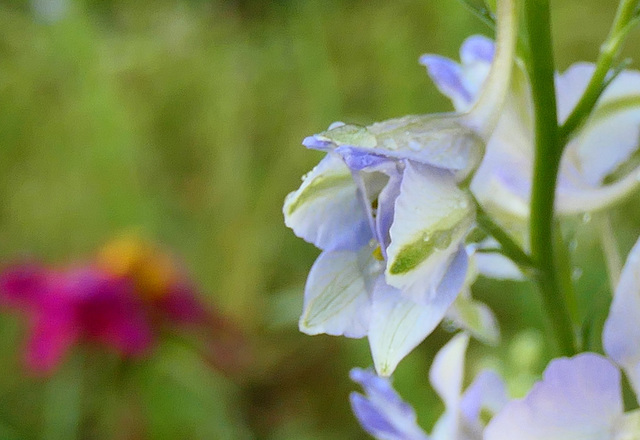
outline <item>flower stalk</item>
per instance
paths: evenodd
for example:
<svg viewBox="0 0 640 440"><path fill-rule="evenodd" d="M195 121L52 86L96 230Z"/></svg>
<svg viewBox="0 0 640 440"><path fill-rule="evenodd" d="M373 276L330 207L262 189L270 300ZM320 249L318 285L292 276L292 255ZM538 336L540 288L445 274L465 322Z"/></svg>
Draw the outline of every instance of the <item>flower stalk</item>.
<svg viewBox="0 0 640 440"><path fill-rule="evenodd" d="M531 255L537 266L537 280L549 321L559 352L563 355L571 355L576 353L576 339L573 324L562 285L556 249L558 243L554 228L554 213L555 191L562 152L560 141L560 133L557 122L556 99L554 80L554 67L550 21L549 0L525 1L525 18L528 41L536 43L530 46L529 74L531 81L535 121L535 152L530 225Z"/></svg>

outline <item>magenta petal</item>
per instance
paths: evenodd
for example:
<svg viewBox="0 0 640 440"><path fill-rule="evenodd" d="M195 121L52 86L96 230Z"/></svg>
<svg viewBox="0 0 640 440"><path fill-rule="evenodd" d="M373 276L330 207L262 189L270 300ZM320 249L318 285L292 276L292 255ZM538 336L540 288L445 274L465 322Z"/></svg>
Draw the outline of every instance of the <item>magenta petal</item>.
<svg viewBox="0 0 640 440"><path fill-rule="evenodd" d="M113 347L124 355L139 355L145 352L153 342L152 330L146 316L144 305L140 300L133 295L132 286L127 280L113 278L96 271L86 271L77 273L73 283L77 290L75 294L79 299L78 313L87 338L104 343Z"/></svg>
<svg viewBox="0 0 640 440"><path fill-rule="evenodd" d="M193 289L189 286L185 285L176 285L168 292L166 296L159 300L158 306L162 309L169 320L179 323L205 323L209 318L209 313L198 300Z"/></svg>
<svg viewBox="0 0 640 440"><path fill-rule="evenodd" d="M22 265L15 265L8 268L0 274L0 304L13 307L26 308L32 308L45 293L48 287L47 272L45 268L35 264L24 264Z"/></svg>
<svg viewBox="0 0 640 440"><path fill-rule="evenodd" d="M102 328L98 338L104 342L112 346L126 356L139 356L146 353L153 343L153 334L150 326L142 313L138 313L134 310L120 316L116 316L111 320Z"/></svg>
<svg viewBox="0 0 640 440"><path fill-rule="evenodd" d="M79 334L79 328L76 323L73 308L59 298L51 301L37 314L35 324L30 335L26 350L26 365L36 373L47 373L56 368L69 348L77 341Z"/></svg>

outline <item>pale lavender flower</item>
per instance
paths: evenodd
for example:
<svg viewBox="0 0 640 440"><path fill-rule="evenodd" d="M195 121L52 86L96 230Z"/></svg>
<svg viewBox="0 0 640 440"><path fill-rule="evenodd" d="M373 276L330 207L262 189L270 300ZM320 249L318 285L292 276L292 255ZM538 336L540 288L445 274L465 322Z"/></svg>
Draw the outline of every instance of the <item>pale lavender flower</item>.
<svg viewBox="0 0 640 440"><path fill-rule="evenodd" d="M309 148L325 151L327 155L303 180L301 187L287 196L284 206L285 223L299 236L323 250L308 276L300 329L307 334L323 333L353 337L368 337L376 370L383 375L391 374L400 360L425 338L442 319L464 284L468 265L464 241L474 221L475 209L469 194L457 186L478 166L484 151L484 143L495 126L508 86L515 46L516 9L512 0L500 0L499 4L498 49L488 77L473 106L466 112L436 115L407 116L362 127L335 123L325 132L306 138L302 143Z"/></svg>
<svg viewBox="0 0 640 440"><path fill-rule="evenodd" d="M613 360L622 367L637 393L640 400L640 238L630 252L625 263L609 312L603 331L603 344L606 354Z"/></svg>
<svg viewBox="0 0 640 440"><path fill-rule="evenodd" d="M640 431L640 414L636 411L625 414L623 406L620 371L611 361L604 357L593 353L584 353L571 358L562 358L552 361L544 372L542 381L538 382L524 399L509 402L490 422L484 433L484 440L580 440L612 440L635 439Z"/></svg>
<svg viewBox="0 0 640 440"><path fill-rule="evenodd" d="M391 385L389 379L380 377L370 370L354 369L351 373L351 378L362 386L366 395L352 392L351 401L353 410L363 428L375 438L381 440L481 440L483 423L480 417L481 409L493 413L499 411L507 400L504 384L495 373L488 371L481 372L463 394L462 391L465 354L469 337L461 332L442 348L435 358L430 371L430 382L445 404L445 411L434 427L431 436L427 435L417 423L415 411L396 392Z"/></svg>
<svg viewBox="0 0 640 440"><path fill-rule="evenodd" d="M627 258L603 332L603 345L608 358L594 353L584 353L572 358L563 358L552 361L545 371L542 381L536 384L524 399L510 402L490 423L485 432L485 440L504 440L516 438L524 440L630 440L640 438L640 410L624 413L619 366L625 372L638 398L640 398L640 242L639 239Z"/></svg>
<svg viewBox="0 0 640 440"><path fill-rule="evenodd" d="M557 189L556 210L561 216L602 209L622 199L639 186L640 167L636 165L626 172L622 172L637 150L640 131L640 72L625 69L607 88L598 102L593 114L581 129L570 139L562 159ZM503 108L500 120L488 142L484 159L473 179L471 187L475 195L491 213L499 216L503 223L513 226L528 220L533 166L533 118L529 83L523 66L519 62L512 76L511 92ZM464 111L470 107L486 79L493 55L493 42L486 37L472 35L463 44L460 51L461 64L437 55L424 55L420 60L441 92L450 98L457 111ZM595 69L594 64L578 63L569 67L565 72L556 75L558 118L560 123L564 122L582 95Z"/></svg>

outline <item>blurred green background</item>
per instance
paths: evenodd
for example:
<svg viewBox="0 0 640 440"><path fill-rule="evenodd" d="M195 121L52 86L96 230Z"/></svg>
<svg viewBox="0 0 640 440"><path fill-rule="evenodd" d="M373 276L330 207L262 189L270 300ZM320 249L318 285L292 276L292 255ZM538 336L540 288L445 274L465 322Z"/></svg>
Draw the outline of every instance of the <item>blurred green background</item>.
<svg viewBox="0 0 640 440"><path fill-rule="evenodd" d="M305 277L318 252L284 227L281 210L283 200L321 156L300 146L300 140L337 120L366 123L406 114L449 110L449 103L436 92L416 58L425 51L457 58L457 48L467 35L491 32L455 0L255 0L217 1L33 0L29 2L4 0L0 5L0 263L29 255L60 266L87 257L106 241L124 231L135 230L180 254L207 301L237 322L252 343L256 361L245 371L229 376L212 369L189 349L167 340L149 360L125 368L106 361L87 365L79 375L74 355L51 380L29 378L22 370L19 357L26 325L13 314L0 314L0 439L366 439L350 413L347 396L356 387L347 380L350 367L371 365L366 341L298 334L297 323ZM514 393L522 392L548 359L537 301L529 285L481 280L473 291L497 311L505 343L496 350L472 344L470 372L491 364L508 376ZM615 0L566 0L553 3L558 66L562 69L577 60L594 60L615 11ZM450 334L440 329L400 365L395 378L398 389L416 406L421 423L429 428L443 409L426 382L430 359ZM592 233L578 226L579 243L575 258L585 274L578 282L585 294L608 290L600 254ZM638 200L631 200L613 216L622 250L627 251L637 236L638 219L624 213L638 212ZM624 53L637 55L640 39L635 31Z"/></svg>

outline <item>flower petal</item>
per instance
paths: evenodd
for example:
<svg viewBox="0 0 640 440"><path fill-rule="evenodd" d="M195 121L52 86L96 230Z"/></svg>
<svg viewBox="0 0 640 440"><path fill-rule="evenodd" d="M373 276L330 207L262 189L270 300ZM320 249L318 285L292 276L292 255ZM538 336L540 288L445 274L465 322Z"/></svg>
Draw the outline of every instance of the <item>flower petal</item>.
<svg viewBox="0 0 640 440"><path fill-rule="evenodd" d="M400 361L431 333L441 320L458 293L464 278L467 268L467 255L464 248L460 248L454 259L432 298L425 303L417 303L404 297L401 291L385 283L383 275L379 277L374 288L370 327L368 336L375 367L378 374L385 376L392 374Z"/></svg>
<svg viewBox="0 0 640 440"><path fill-rule="evenodd" d="M427 72L438 88L443 94L451 99L455 109L460 112L467 111L476 99L486 78L489 73L495 50L493 41L486 37L479 35L468 37L463 43L460 50L461 65L447 58L428 54L421 56L419 62L427 68Z"/></svg>
<svg viewBox="0 0 640 440"><path fill-rule="evenodd" d="M479 164L484 153L484 142L481 137L468 127L460 116L455 114L429 114L427 115L411 115L375 123L367 127L352 125L344 125L307 138L303 143L329 151L337 150L341 147L349 147L354 152L371 153L371 156L360 155L359 159L380 161L382 157L397 159L406 159L440 168L458 171L462 179ZM361 169L366 166L376 165L373 163L359 164L353 161L353 167Z"/></svg>
<svg viewBox="0 0 640 440"><path fill-rule="evenodd" d="M640 240L638 240L630 252L625 263L609 312L603 331L603 344L606 354L624 369L634 387L636 392L640 397L640 343L640 318Z"/></svg>
<svg viewBox="0 0 640 440"><path fill-rule="evenodd" d="M4 305L26 309L33 309L47 292L48 288L49 278L47 269L37 264L20 264L6 268L0 275L0 302Z"/></svg>
<svg viewBox="0 0 640 440"><path fill-rule="evenodd" d="M587 124L568 145L562 160L561 173L558 189L558 212L569 214L601 209L622 199L639 186L640 168L636 166L633 170L605 185L602 184L614 173L618 173L638 150L638 139L640 135L640 72L627 70L621 73L604 92ZM595 69L592 64L581 63L572 65L564 74L557 76L559 110L568 114L579 98Z"/></svg>
<svg viewBox="0 0 640 440"><path fill-rule="evenodd" d="M397 161L377 154L372 150L366 150L345 146L341 146L335 150L343 159L347 165L352 170L354 180L359 189L359 194L366 209L371 228L376 233L376 239L381 247L382 254L386 259L386 249L390 241L389 230L394 218L395 206L395 201L399 195L402 176L401 172L403 165L401 161Z"/></svg>
<svg viewBox="0 0 640 440"><path fill-rule="evenodd" d="M50 372L58 366L73 344L78 340L81 330L77 323L73 304L65 297L54 295L48 295L41 298L39 305L39 310L35 316L35 321L27 342L25 357L27 367L34 372L40 374L45 374Z"/></svg>
<svg viewBox="0 0 640 440"><path fill-rule="evenodd" d="M436 355L430 369L430 382L445 404L445 411L436 424L432 433L433 438L439 440L458 439L459 405L464 374L464 367L465 355L469 340L468 334L460 333L450 340Z"/></svg>
<svg viewBox="0 0 640 440"><path fill-rule="evenodd" d="M589 352L570 358L563 358L552 361L545 371L542 381L537 383L524 399L510 402L494 417L485 430L484 440L611 440L611 432L615 422L623 413L622 398L620 386L621 377L619 370L604 357Z"/></svg>
<svg viewBox="0 0 640 440"><path fill-rule="evenodd" d="M338 250L342 249L355 250L366 244L373 236L363 207L357 195L357 187L353 180L350 170L345 166L339 156L329 153L310 173L306 175L300 188L286 197L283 210L286 225L293 229L296 235L324 250Z"/></svg>
<svg viewBox="0 0 640 440"><path fill-rule="evenodd" d="M460 57L463 65L466 66L476 63L485 63L489 65L493 59L495 51L495 43L489 38L482 35L474 35L465 39L460 48Z"/></svg>
<svg viewBox="0 0 640 440"><path fill-rule="evenodd" d="M419 63L425 66L430 77L437 87L440 92L452 100L454 107L457 111L466 111L472 104L475 97L470 90L466 87L463 69L459 64L445 57L437 55L425 54L420 57Z"/></svg>
<svg viewBox="0 0 640 440"><path fill-rule="evenodd" d="M480 274L486 277L502 280L524 281L526 278L516 264L502 254L493 252L489 253L485 252L478 252L473 255L475 266Z"/></svg>
<svg viewBox="0 0 640 440"><path fill-rule="evenodd" d="M147 352L153 341L153 333L142 300L134 295L133 286L127 278L114 278L94 270L79 270L67 274L67 296L74 297L78 322L81 327L84 336L112 347L125 356L140 356Z"/></svg>
<svg viewBox="0 0 640 440"><path fill-rule="evenodd" d="M419 302L430 301L448 268L450 263L473 223L474 217L474 207L468 195L457 187L453 176L449 172L408 162L404 172L399 195L396 200L394 221L390 229L391 243L387 249L388 261L385 275L387 283L402 290L405 296Z"/></svg>
<svg viewBox="0 0 640 440"><path fill-rule="evenodd" d="M486 408L493 414L497 413L508 403L508 399L505 385L501 378L494 372L489 370L485 370L478 374L469 387L465 390L460 403L460 409L462 414L468 423L480 422L480 418L481 410Z"/></svg>
<svg viewBox="0 0 640 440"><path fill-rule="evenodd" d="M413 409L399 397L387 379L379 377L373 372L356 368L351 370L350 377L364 388L366 396L354 392L350 396L352 408L362 427L371 435L380 440L428 440L427 436L417 424L416 415Z"/></svg>
<svg viewBox="0 0 640 440"><path fill-rule="evenodd" d="M592 63L587 63L581 62L570 65L563 73L555 75L555 84L557 99L558 119L563 124L571 112L582 96L593 74L595 67Z"/></svg>
<svg viewBox="0 0 640 440"><path fill-rule="evenodd" d="M303 312L299 323L300 331L312 335L323 333L358 338L365 336L369 328L370 300L358 253L350 251L337 251L329 252L325 251L318 258L310 271L305 289Z"/></svg>
<svg viewBox="0 0 640 440"><path fill-rule="evenodd" d="M473 336L481 341L490 345L498 345L500 338L500 333L496 319L490 308L485 304L472 298L468 286L457 297L453 304L447 312L447 318L451 320L455 326L470 332Z"/></svg>
<svg viewBox="0 0 640 440"><path fill-rule="evenodd" d="M638 147L638 140L640 133L640 84L635 84L636 88L628 90L626 95L615 100L609 100L602 103L595 110L588 123L575 139L567 147L567 151L563 158L564 173L571 177L569 173L574 172L580 175L582 181L591 186L596 186L602 184L606 177L615 171L622 164L627 161Z"/></svg>

